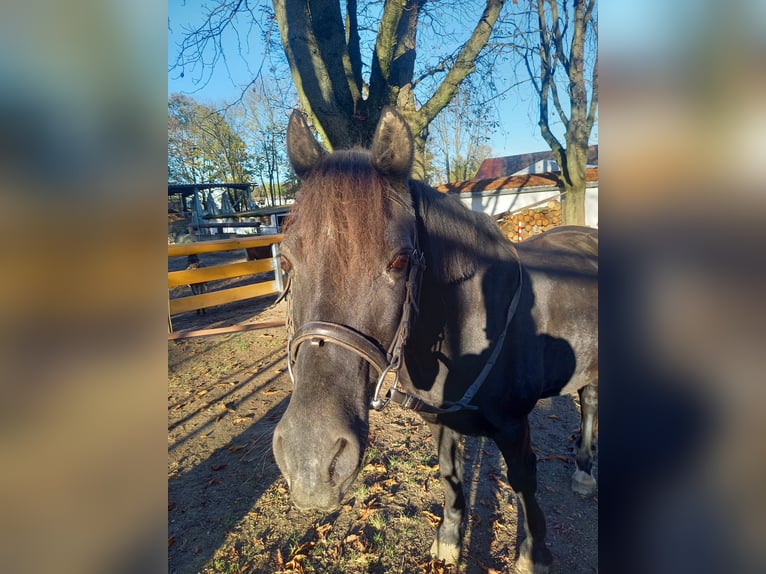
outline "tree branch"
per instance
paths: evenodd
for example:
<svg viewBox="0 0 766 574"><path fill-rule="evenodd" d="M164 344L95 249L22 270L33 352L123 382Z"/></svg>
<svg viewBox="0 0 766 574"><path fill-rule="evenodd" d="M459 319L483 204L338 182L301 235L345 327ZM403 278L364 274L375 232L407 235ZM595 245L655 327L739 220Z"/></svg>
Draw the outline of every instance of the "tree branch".
<svg viewBox="0 0 766 574"><path fill-rule="evenodd" d="M416 125L412 126L417 133L428 125L439 112L447 105L457 92L460 85L475 68L475 59L486 45L504 4L504 0L487 0L485 8L479 20L470 37L459 53L454 64L434 93L418 111L414 120Z"/></svg>
<svg viewBox="0 0 766 574"><path fill-rule="evenodd" d="M362 71L362 65L359 30L357 11L357 0L347 0L346 5L346 39L350 64L350 74L353 79L352 81L361 95L363 86Z"/></svg>
<svg viewBox="0 0 766 574"><path fill-rule="evenodd" d="M396 35L403 12L404 6L401 2L387 0L384 5L375 45L372 59L369 86L370 91L368 102L370 109L381 109L387 102L387 89L391 72L391 66L397 44Z"/></svg>
<svg viewBox="0 0 766 574"><path fill-rule="evenodd" d="M587 116L587 129L589 134L594 123L598 105L598 55L596 55L596 60L595 60L592 72L591 89L591 99Z"/></svg>

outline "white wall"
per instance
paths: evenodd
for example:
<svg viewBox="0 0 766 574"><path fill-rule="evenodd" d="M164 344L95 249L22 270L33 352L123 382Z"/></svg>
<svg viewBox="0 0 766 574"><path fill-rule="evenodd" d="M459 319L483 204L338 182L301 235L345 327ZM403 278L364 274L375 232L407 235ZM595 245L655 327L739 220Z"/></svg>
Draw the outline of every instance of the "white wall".
<svg viewBox="0 0 766 574"><path fill-rule="evenodd" d="M585 198L585 224L590 227L598 228L598 187L586 189Z"/></svg>
<svg viewBox="0 0 766 574"><path fill-rule="evenodd" d="M547 190L535 191L514 191L502 190L494 192L487 192L465 193L460 194L460 199L466 206L475 211L483 212L491 216L498 215L507 212L515 212L534 204L539 204L550 199L556 199L560 196L557 188L551 188ZM585 224L591 227L598 227L598 187L586 188L585 207Z"/></svg>

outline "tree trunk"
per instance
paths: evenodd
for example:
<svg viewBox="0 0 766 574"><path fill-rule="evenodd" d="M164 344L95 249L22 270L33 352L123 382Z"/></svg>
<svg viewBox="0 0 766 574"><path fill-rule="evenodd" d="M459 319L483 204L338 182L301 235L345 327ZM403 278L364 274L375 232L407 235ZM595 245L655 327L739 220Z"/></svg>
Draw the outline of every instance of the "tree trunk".
<svg viewBox="0 0 766 574"><path fill-rule="evenodd" d="M418 179L425 179L425 143L428 125L456 94L461 83L475 68L475 59L485 46L505 0L488 0L471 36L456 56L453 66L430 98L418 109L412 92L416 47L416 35L420 11L426 0L385 1L371 62L369 82L365 87L361 77L362 62L359 50L359 33L356 17L357 1L351 0L346 5L348 14L344 23L338 0L274 0L273 4L282 42L301 103L326 147L331 150L355 145L370 146L381 110L387 105L395 107L405 118L415 138L415 159L412 176ZM367 98L363 97L364 87L368 88Z"/></svg>
<svg viewBox="0 0 766 574"><path fill-rule="evenodd" d="M584 71L584 45L588 24L591 20L595 4L594 0L573 0L572 38L569 53L565 53L564 45L565 31L570 24L566 19L568 12L564 12L564 19L559 18L558 3L554 0L536 0L539 41L536 54L539 59L539 79L534 77L529 54L525 55L527 68L539 95L539 126L543 137L550 147L561 172L560 185L565 193L562 199L562 223L569 225L585 225L585 191L589 136L595 119L598 97L597 57L592 71L591 88L591 101L588 102ZM555 79L557 66L566 71L568 80L566 86L570 98L569 117L561 102ZM565 136L563 144L550 130L549 107L549 98L559 119L565 126ZM546 17L546 3L551 11L550 16Z"/></svg>
<svg viewBox="0 0 766 574"><path fill-rule="evenodd" d="M585 189L584 185L578 189L565 184L561 202L562 223L565 225L585 225Z"/></svg>

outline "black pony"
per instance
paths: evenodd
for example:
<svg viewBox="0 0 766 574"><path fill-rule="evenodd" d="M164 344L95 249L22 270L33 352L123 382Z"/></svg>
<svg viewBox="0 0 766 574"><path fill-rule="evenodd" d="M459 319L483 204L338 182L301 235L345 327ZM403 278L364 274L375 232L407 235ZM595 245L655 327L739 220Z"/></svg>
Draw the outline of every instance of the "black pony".
<svg viewBox="0 0 766 574"><path fill-rule="evenodd" d="M381 408L391 401L417 410L429 424L436 444L445 499L444 516L430 553L453 564L459 556L466 502L462 488L463 461L459 442L460 434L491 436L507 461L508 479L523 504L525 538L515 567L522 572L545 572L551 562L544 516L536 500L536 457L531 449L527 416L539 398L580 390L582 425L573 488L582 495L594 492L596 485L591 473L597 418L597 231L588 228L562 227L513 246L489 217L469 211L456 199L408 178L413 160L413 138L400 114L387 107L382 113L370 151L358 149L326 153L314 139L302 114L294 112L289 123L287 144L290 161L302 183L282 244L282 267L288 274L288 363L294 387L289 405L273 436L274 455L298 509L336 510L358 473L367 441L369 407Z"/></svg>

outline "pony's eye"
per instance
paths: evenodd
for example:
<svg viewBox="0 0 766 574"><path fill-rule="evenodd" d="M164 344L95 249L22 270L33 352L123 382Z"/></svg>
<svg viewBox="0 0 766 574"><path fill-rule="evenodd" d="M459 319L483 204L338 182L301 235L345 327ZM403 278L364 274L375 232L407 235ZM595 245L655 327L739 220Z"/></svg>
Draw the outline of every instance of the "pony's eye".
<svg viewBox="0 0 766 574"><path fill-rule="evenodd" d="M408 267L409 261L409 255L404 253L398 255L389 263L388 270L395 270L399 271L404 270Z"/></svg>
<svg viewBox="0 0 766 574"><path fill-rule="evenodd" d="M284 272L288 272L292 269L292 265L288 259L283 255L281 255L280 258L280 264L281 268Z"/></svg>

